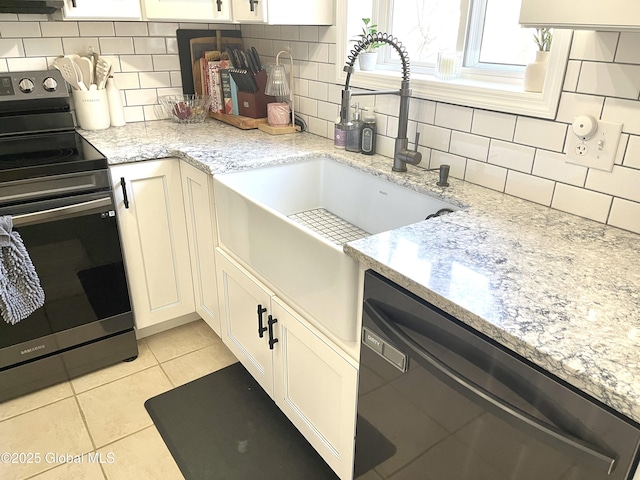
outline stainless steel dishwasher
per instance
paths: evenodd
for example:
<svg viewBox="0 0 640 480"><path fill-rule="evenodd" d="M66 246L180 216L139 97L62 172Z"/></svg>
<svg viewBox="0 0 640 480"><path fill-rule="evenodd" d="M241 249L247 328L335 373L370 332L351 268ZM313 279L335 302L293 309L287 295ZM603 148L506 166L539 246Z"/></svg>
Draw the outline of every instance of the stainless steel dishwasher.
<svg viewBox="0 0 640 480"><path fill-rule="evenodd" d="M406 480L616 480L631 479L638 463L639 425L572 387L373 271L366 271L365 278L362 338L354 478Z"/></svg>

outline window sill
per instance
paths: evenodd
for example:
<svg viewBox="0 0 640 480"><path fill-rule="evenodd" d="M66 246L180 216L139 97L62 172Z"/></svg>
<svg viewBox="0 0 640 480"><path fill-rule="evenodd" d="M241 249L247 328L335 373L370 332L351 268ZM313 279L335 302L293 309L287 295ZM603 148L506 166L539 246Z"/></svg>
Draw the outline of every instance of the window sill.
<svg viewBox="0 0 640 480"><path fill-rule="evenodd" d="M521 85L495 77L496 81L486 81L462 78L451 81L442 81L430 75L413 74L411 78L412 84L412 96L429 100L496 111L549 119L555 118L562 89L572 35L572 30L557 30L554 35L554 42L549 61L549 66L545 80L543 92L539 93L523 92ZM369 72L356 70L350 81L351 86L361 88L374 90L399 88L399 73L380 70ZM337 82L344 84L347 75L341 70L345 61L337 64ZM347 49L338 45L339 52Z"/></svg>

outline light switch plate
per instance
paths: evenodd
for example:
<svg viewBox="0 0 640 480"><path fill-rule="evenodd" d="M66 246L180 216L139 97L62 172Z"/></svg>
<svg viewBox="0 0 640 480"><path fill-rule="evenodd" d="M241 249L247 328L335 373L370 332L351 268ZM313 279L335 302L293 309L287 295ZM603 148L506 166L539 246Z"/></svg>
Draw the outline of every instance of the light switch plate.
<svg viewBox="0 0 640 480"><path fill-rule="evenodd" d="M614 164L621 135L623 124L598 120L598 127L596 132L591 138L584 140L576 135L570 127L568 133L566 159L567 163L575 164L606 171L611 172Z"/></svg>

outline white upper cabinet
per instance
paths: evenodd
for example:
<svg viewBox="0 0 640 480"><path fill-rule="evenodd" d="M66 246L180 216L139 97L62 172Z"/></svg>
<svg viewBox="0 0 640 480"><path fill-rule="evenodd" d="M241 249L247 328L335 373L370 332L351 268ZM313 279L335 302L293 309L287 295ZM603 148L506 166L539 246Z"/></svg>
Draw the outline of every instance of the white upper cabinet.
<svg viewBox="0 0 640 480"><path fill-rule="evenodd" d="M142 0L145 13L145 18L149 20L162 20L224 22L229 22L232 20L231 13L231 0Z"/></svg>
<svg viewBox="0 0 640 480"><path fill-rule="evenodd" d="M334 21L334 0L308 0L304 1L278 0L232 0L233 20L240 23L265 23L279 25L332 25Z"/></svg>
<svg viewBox="0 0 640 480"><path fill-rule="evenodd" d="M561 28L601 30L640 30L640 2L636 0L616 0L612 2L604 2L600 0L522 0L520 16L520 22L523 26L532 27L547 26Z"/></svg>
<svg viewBox="0 0 640 480"><path fill-rule="evenodd" d="M72 20L83 19L140 20L142 16L140 0L64 0L63 15L64 19Z"/></svg>

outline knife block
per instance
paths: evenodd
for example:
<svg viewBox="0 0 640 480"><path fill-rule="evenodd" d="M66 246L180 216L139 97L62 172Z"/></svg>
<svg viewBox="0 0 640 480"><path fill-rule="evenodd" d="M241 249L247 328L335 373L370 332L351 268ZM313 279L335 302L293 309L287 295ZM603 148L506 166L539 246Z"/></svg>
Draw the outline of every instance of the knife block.
<svg viewBox="0 0 640 480"><path fill-rule="evenodd" d="M265 70L261 70L257 74L253 75L258 91L254 93L251 93L239 91L237 92L238 102L238 111L239 115L252 118L262 118L267 117L267 104L276 101L275 97L266 95L264 93L267 81L267 74Z"/></svg>

